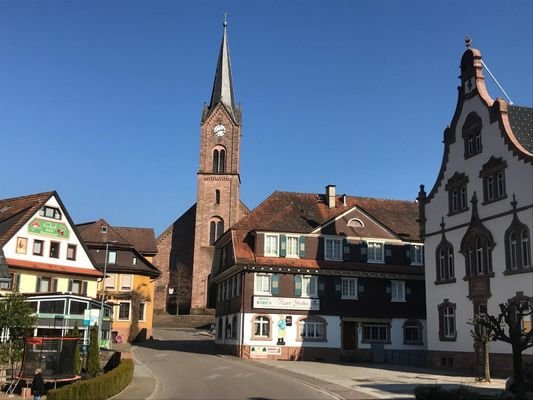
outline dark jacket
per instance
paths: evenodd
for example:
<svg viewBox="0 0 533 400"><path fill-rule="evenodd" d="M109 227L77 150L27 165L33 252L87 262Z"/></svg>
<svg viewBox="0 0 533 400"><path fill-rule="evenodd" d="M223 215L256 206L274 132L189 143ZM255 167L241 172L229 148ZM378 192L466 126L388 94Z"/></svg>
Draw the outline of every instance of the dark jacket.
<svg viewBox="0 0 533 400"><path fill-rule="evenodd" d="M31 387L32 391L33 394L38 396L43 395L45 390L45 386L43 377L41 373L38 373L34 375L34 376Z"/></svg>

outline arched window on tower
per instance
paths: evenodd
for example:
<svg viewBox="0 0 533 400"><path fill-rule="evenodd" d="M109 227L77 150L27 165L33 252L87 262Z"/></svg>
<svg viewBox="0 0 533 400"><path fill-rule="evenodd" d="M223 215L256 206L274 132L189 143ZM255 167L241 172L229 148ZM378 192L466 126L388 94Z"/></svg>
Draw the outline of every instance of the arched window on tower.
<svg viewBox="0 0 533 400"><path fill-rule="evenodd" d="M220 237L223 234L224 230L224 220L218 217L213 217L210 222L209 225L209 245L214 245L214 244Z"/></svg>
<svg viewBox="0 0 533 400"><path fill-rule="evenodd" d="M212 169L213 173L217 173L221 174L225 173L226 169L226 151L222 146L218 146L214 149L213 154L213 167Z"/></svg>

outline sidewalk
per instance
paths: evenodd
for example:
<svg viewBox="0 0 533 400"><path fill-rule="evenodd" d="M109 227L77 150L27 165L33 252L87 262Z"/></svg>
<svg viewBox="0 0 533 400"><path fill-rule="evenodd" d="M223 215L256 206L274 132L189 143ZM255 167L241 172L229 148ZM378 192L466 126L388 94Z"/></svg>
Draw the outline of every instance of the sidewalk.
<svg viewBox="0 0 533 400"><path fill-rule="evenodd" d="M497 394L504 390L505 380L501 379L493 379L490 384L476 381L472 376L450 375L444 375L444 372L396 365L378 364L357 365L349 364L336 364L302 361L281 361L257 360L256 362L279 373L305 382L329 391L343 399L352 399L359 398L351 391L355 390L369 395L369 398L386 399L414 399L414 388L421 385L440 385L446 388L453 388L461 386L467 386L473 390L486 393Z"/></svg>
<svg viewBox="0 0 533 400"><path fill-rule="evenodd" d="M157 379L150 369L145 364L134 358L134 353L135 347L127 343L114 346L114 350L122 352L122 358L132 358L134 362L134 373L132 381L129 386L120 393L112 397L111 399L118 400L152 400L157 393L158 383Z"/></svg>

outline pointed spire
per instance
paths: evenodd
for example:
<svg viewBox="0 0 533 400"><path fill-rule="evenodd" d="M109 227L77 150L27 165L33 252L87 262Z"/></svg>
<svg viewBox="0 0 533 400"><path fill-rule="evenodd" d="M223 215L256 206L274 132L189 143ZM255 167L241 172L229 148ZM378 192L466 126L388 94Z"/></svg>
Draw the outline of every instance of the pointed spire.
<svg viewBox="0 0 533 400"><path fill-rule="evenodd" d="M235 104L231 68L228 40L227 39L227 14L225 12L223 26L224 28L222 41L220 49L213 88L209 108L211 111L215 105L221 102L225 105L228 111L235 117Z"/></svg>

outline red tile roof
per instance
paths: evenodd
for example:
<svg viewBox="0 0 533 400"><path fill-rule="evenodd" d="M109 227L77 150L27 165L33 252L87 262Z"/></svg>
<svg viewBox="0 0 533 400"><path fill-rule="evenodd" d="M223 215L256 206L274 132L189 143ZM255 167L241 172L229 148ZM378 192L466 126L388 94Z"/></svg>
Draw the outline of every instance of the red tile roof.
<svg viewBox="0 0 533 400"><path fill-rule="evenodd" d="M420 241L419 228L417 221L418 215L418 204L413 201L407 201L347 196L336 196L335 208L331 208L327 205L325 195L276 191L266 199L256 208L231 227L231 231L237 263L259 263L260 259L256 261L252 246L251 232L256 231L262 231L296 233L310 233L332 220L355 207L368 215L390 231L401 240L412 241ZM288 260L283 258L283 263L287 265ZM308 259L305 265L309 265Z"/></svg>
<svg viewBox="0 0 533 400"><path fill-rule="evenodd" d="M8 258L7 261L8 266L39 271L45 271L55 273L65 273L78 275L89 276L101 277L104 275L101 271L91 268L84 268L65 266L56 264L52 264L27 260L23 260L13 259Z"/></svg>

